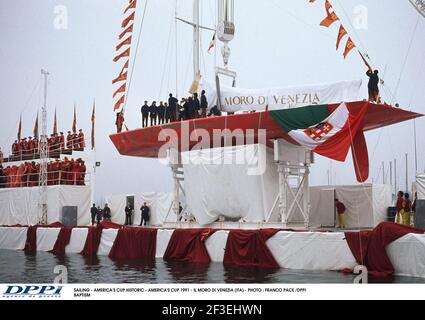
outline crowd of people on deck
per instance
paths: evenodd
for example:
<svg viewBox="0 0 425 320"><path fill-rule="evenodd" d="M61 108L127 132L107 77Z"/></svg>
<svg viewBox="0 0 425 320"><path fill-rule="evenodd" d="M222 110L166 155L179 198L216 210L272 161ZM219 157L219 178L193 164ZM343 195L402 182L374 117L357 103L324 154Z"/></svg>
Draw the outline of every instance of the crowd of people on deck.
<svg viewBox="0 0 425 320"><path fill-rule="evenodd" d="M65 150L74 150L83 151L85 148L85 137L82 129L80 129L78 133L69 131L66 137L63 132L52 134L47 140L49 153L57 153L61 152ZM36 137L27 137L20 140L21 141L15 140L11 149L13 158L18 158L34 156L38 156L40 152L40 140Z"/></svg>
<svg viewBox="0 0 425 320"><path fill-rule="evenodd" d="M95 205L94 202L90 210L91 216L91 221L92 225L98 224L103 220L107 221L111 221L111 209L109 208L107 203L106 202L103 209L99 206L96 207L96 203Z"/></svg>
<svg viewBox="0 0 425 320"><path fill-rule="evenodd" d="M403 191L399 191L397 194L396 205L396 213L395 222L401 224L409 226L411 225L411 217L415 217L417 197L417 193L415 193L415 197L413 201L413 204L410 198L409 193L404 193Z"/></svg>
<svg viewBox="0 0 425 320"><path fill-rule="evenodd" d="M144 127L164 124L172 122L193 119L215 115L221 115L217 107L213 108L207 116L208 104L204 89L202 90L200 98L196 92L191 96L186 98L182 98L180 102L178 100L171 92L169 95L168 102L160 101L158 106L156 101L152 101L150 105L146 100L141 108L142 120L142 126Z"/></svg>
<svg viewBox="0 0 425 320"><path fill-rule="evenodd" d="M69 160L66 156L63 161L58 159L47 163L47 185L85 185L86 167L85 163L81 158ZM0 164L0 188L34 187L39 186L40 174L40 163L33 162L25 162L18 165L9 166L4 168Z"/></svg>

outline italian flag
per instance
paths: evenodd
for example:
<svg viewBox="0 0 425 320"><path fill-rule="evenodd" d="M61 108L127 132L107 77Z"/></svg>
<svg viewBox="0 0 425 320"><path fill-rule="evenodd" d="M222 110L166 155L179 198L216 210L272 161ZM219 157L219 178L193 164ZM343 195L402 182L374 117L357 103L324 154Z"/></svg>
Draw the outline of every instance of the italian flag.
<svg viewBox="0 0 425 320"><path fill-rule="evenodd" d="M353 156L358 180L366 180L368 175L368 162L367 149L361 125L367 109L367 102L360 108L351 111L344 102L337 107L332 108L328 105L318 105L298 108L269 111L271 116L288 134L292 141L320 155L339 161L345 161L350 148L352 148Z"/></svg>

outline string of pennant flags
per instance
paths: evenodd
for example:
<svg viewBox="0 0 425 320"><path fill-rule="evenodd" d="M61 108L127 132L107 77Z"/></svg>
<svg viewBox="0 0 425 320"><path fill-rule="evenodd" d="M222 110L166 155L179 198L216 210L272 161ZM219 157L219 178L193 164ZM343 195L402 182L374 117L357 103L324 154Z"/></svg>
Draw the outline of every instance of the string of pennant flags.
<svg viewBox="0 0 425 320"><path fill-rule="evenodd" d="M123 58L125 61L121 70L117 77L112 80L112 85L118 85L112 96L115 100L116 98L113 110L115 111L121 108L125 101L126 92L127 86L127 78L132 39L134 24L137 2L137 0L129 0L123 13L125 17L121 24L123 31L119 34L118 38L120 42L115 48L117 54L113 60L115 63L120 62Z"/></svg>
<svg viewBox="0 0 425 320"><path fill-rule="evenodd" d="M338 21L340 22L340 25L337 37L336 46L336 50L338 50L344 37L348 36L343 54L344 60L352 50L357 47L341 22L340 18L338 16L335 12L329 0L325 0L325 5L326 17L320 22L320 26L329 28L333 24ZM370 70L372 70L372 68L363 55L359 50L357 50L361 57L363 61ZM315 3L317 0L309 0L309 3Z"/></svg>

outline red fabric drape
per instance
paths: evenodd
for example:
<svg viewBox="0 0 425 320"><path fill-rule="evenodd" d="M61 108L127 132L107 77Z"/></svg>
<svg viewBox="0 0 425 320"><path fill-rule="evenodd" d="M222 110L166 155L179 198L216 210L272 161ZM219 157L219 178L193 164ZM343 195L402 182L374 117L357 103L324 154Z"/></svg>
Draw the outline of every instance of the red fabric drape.
<svg viewBox="0 0 425 320"><path fill-rule="evenodd" d="M36 255L37 247L37 236L36 238L37 230L38 226L36 225L34 226L29 226L27 230L27 237L25 246L24 250L26 254L32 255Z"/></svg>
<svg viewBox="0 0 425 320"><path fill-rule="evenodd" d="M245 266L267 268L280 268L267 246L265 241L281 230L275 229L263 229L261 230L231 230L227 240L223 264L228 264L241 266Z"/></svg>
<svg viewBox="0 0 425 320"><path fill-rule="evenodd" d="M92 256L97 254L98 248L100 244L101 237L103 228L104 229L118 229L122 228L122 225L121 225L107 221L102 221L98 226L94 227L88 227L88 232L84 248L82 252L80 253L84 256Z"/></svg>
<svg viewBox="0 0 425 320"><path fill-rule="evenodd" d="M65 247L69 244L71 236L72 231L73 227L62 227L59 233L53 249L50 252L56 255L64 255L65 253Z"/></svg>
<svg viewBox="0 0 425 320"><path fill-rule="evenodd" d="M89 227L87 236L84 248L82 252L80 253L84 256L93 256L97 254L98 249L100 242L101 237L102 229L101 227Z"/></svg>
<svg viewBox="0 0 425 320"><path fill-rule="evenodd" d="M207 238L213 234L217 230L209 229L175 229L171 237L163 258L165 260L182 261L196 263L209 263L211 260L204 243Z"/></svg>
<svg viewBox="0 0 425 320"><path fill-rule="evenodd" d="M421 234L425 231L391 222L381 222L376 228L371 231L349 232L345 232L346 239L350 249L358 263L365 265L368 269L370 275L375 276L390 276L394 273L394 269L385 249L387 245L409 233Z"/></svg>
<svg viewBox="0 0 425 320"><path fill-rule="evenodd" d="M119 259L140 259L142 258L155 259L156 251L156 247L157 229L149 228L132 228L124 227L119 230L117 236L111 249L109 255L110 258Z"/></svg>

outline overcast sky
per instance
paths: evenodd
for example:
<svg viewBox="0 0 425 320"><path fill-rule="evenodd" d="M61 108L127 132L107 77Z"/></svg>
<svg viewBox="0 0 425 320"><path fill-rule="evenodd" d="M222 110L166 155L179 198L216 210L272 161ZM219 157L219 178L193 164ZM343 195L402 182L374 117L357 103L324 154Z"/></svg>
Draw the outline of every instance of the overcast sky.
<svg viewBox="0 0 425 320"><path fill-rule="evenodd" d="M77 105L78 125L89 135L92 104L94 97L97 105L96 140L97 144L96 159L102 163L96 178L96 198L100 199L105 193L120 193L138 191L170 191L172 186L170 170L154 160L120 156L107 136L115 130L111 81L120 70L120 65L112 62L121 29L122 12L128 0L0 0L0 36L1 89L0 147L8 151L16 135L20 112L23 114L23 136L31 136L37 110L41 108L42 96L41 67L50 71L48 99L48 131L52 130L53 111L57 107L59 131L67 131L71 128L73 105ZM341 51L335 52L335 42L338 29L337 23L329 29L318 26L325 15L324 0L311 4L306 0L235 0L236 35L230 46L232 50L229 66L238 73L237 84L242 87L255 88L298 85L357 79L365 79L365 66L354 52L344 61ZM425 19L405 0L374 1L370 0L330 0L355 43L371 57L374 65L384 77L387 89L383 92L385 101L393 101L391 91L400 106L425 114L425 95L423 75L425 71ZM130 89L126 115L126 125L131 129L140 126L140 106L144 100L166 98L168 92L175 92L176 82L175 0L149 0L137 57ZM398 158L398 184L404 187L404 154L409 153L409 185L414 177L414 154L413 121L368 133L367 138L371 163L371 179L382 181L381 163ZM178 86L179 96L185 95L192 79L191 59L192 47L191 28L180 23L177 28ZM332 169L332 182L336 184L354 184L355 180L351 157L344 163L331 162L318 156L311 175L312 184L328 184L327 169ZM203 32L201 65L204 78L213 77L214 56L206 53L212 36L211 32ZM418 140L418 170L425 171L424 118L416 121ZM202 0L202 25L215 27L215 0ZM177 7L178 16L188 19L192 16L192 0L178 0ZM54 28L58 9L66 8L68 24L66 29ZM359 9L367 8L368 25L366 29L355 29ZM140 26L145 0L140 0L136 16L136 25ZM367 88L363 86L361 96L367 97ZM133 37L133 47L138 34L138 27Z"/></svg>

